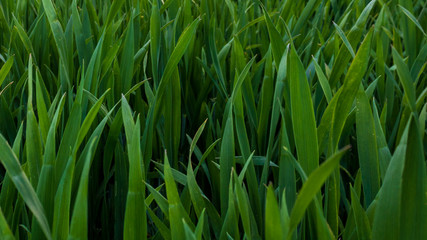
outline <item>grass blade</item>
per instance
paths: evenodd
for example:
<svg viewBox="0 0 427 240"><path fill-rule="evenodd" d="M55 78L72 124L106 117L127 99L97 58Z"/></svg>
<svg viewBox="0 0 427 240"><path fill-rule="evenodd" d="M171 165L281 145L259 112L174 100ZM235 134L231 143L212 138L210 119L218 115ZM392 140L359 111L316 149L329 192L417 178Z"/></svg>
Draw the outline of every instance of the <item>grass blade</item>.
<svg viewBox="0 0 427 240"><path fill-rule="evenodd" d="M289 231L286 239L291 239L294 231L304 215L305 211L320 189L321 187L329 176L339 164L341 158L348 149L347 147L333 155L310 174L307 179L299 193L294 206L290 216Z"/></svg>
<svg viewBox="0 0 427 240"><path fill-rule="evenodd" d="M21 167L18 160L7 142L1 134L0 137L0 160L11 178L15 186L22 197L26 204L33 214L37 220L41 227L47 239L52 239L49 224L45 215L44 209L33 188Z"/></svg>

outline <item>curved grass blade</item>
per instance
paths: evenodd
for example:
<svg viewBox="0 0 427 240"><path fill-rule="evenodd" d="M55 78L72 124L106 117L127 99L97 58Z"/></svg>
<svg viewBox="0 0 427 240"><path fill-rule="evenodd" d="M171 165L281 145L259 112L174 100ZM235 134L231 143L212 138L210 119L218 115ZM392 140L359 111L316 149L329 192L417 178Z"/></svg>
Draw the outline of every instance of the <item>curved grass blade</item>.
<svg viewBox="0 0 427 240"><path fill-rule="evenodd" d="M13 57L10 57L2 67L0 70L0 88L4 80L8 74L10 70L13 65L14 59Z"/></svg>
<svg viewBox="0 0 427 240"><path fill-rule="evenodd" d="M176 68L177 65L184 54L191 41L195 34L198 24L202 20L199 18L197 18L185 29L179 38L175 48L172 53L167 62L155 96L156 101L154 115L154 120L157 120L159 115L164 92L165 92L167 86L169 86L171 81L171 77Z"/></svg>
<svg viewBox="0 0 427 240"><path fill-rule="evenodd" d="M353 49L346 36L345 35L345 34L341 28L334 22L333 23L333 24L336 29L338 34L344 43L346 47L350 53L353 58L355 57L355 54Z"/></svg>
<svg viewBox="0 0 427 240"><path fill-rule="evenodd" d="M319 80L319 82L325 95L327 102L330 103L332 98L332 93L328 80L324 74L321 68L318 64L316 60L314 59L314 55L313 57L313 61L315 68L315 70Z"/></svg>
<svg viewBox="0 0 427 240"><path fill-rule="evenodd" d="M400 5L398 5L398 6L405 15L416 25L426 38L427 36L427 35L425 31L421 25L412 13L408 10L402 6Z"/></svg>
<svg viewBox="0 0 427 240"><path fill-rule="evenodd" d="M345 122L350 111L363 77L367 69L370 53L371 40L373 33L373 27L370 31L366 36L355 56L346 75L343 85L334 96L325 111L321 120L318 130L319 149L323 151L327 139L329 139L329 147L332 154L336 150Z"/></svg>
<svg viewBox="0 0 427 240"><path fill-rule="evenodd" d="M189 157L189 161L191 161L191 156L194 151L194 150L196 146L197 142L199 139L205 127L206 123L208 119L206 119L199 128L196 133L190 145Z"/></svg>
<svg viewBox="0 0 427 240"><path fill-rule="evenodd" d="M290 216L289 231L286 239L291 239L294 231L304 215L306 210L310 203L315 197L317 193L326 180L329 176L339 164L340 159L349 148L350 147L346 147L338 152L332 156L310 174L307 179L299 193L298 193L296 201Z"/></svg>
<svg viewBox="0 0 427 240"><path fill-rule="evenodd" d="M22 198L35 217L39 223L47 239L51 240L51 233L49 225L43 207L32 186L21 167L18 160L4 137L0 134L0 160L5 168L16 187L22 197Z"/></svg>

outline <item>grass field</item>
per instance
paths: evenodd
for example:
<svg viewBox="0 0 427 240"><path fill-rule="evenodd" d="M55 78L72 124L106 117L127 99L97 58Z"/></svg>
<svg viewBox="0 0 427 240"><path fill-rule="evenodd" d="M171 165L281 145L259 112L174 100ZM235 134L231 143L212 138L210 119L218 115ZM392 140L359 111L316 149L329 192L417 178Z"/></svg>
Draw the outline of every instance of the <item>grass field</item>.
<svg viewBox="0 0 427 240"><path fill-rule="evenodd" d="M427 240L427 130L427 1L421 0L283 0L0 0L0 240L79 239L249 239L346 239L400 239Z"/></svg>

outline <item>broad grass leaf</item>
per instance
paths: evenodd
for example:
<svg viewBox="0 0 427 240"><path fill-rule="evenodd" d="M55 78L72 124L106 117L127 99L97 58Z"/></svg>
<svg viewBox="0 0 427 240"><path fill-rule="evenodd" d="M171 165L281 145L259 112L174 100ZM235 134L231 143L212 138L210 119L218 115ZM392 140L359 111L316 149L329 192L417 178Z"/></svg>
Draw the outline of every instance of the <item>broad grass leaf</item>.
<svg viewBox="0 0 427 240"><path fill-rule="evenodd" d="M169 204L169 216L171 227L171 233L172 239L185 239L185 234L183 222L184 221L189 225L191 229L195 229L181 202L176 185L174 180L169 162L166 154L165 153L164 175L165 179L167 196Z"/></svg>
<svg viewBox="0 0 427 240"><path fill-rule="evenodd" d="M339 162L341 158L344 154L348 148L345 148L332 156L311 173L308 177L303 186L299 192L294 206L291 212L290 218L289 229L287 239L291 239L293 233L304 215L306 210L310 203L315 197L317 193L328 177L333 172L335 168L339 166Z"/></svg>
<svg viewBox="0 0 427 240"><path fill-rule="evenodd" d="M0 237L1 235L4 240L14 240L15 238L12 233L5 218L1 209L0 207Z"/></svg>
<svg viewBox="0 0 427 240"><path fill-rule="evenodd" d="M317 132L319 143L319 148L322 152L325 146L326 140L329 139L329 148L331 149L331 153L333 153L337 147L346 120L349 112L356 97L359 86L367 69L370 53L371 40L373 31L373 29L371 29L360 46L346 75L343 85L333 97L326 109L323 115L319 126L318 127Z"/></svg>
<svg viewBox="0 0 427 240"><path fill-rule="evenodd" d="M410 124L408 123L397 147L391 159L384 178L378 197L372 229L372 238L375 239L380 238L395 239L399 239L400 235L400 219L402 204L401 206L402 198L401 194L402 192L402 176L405 163L405 154L407 150L408 139L408 135ZM393 212L389 210L393 208Z"/></svg>
<svg viewBox="0 0 427 240"><path fill-rule="evenodd" d="M380 175L376 132L375 131L374 121L369 101L361 84L356 99L356 129L359 163L362 175L362 180L366 207L369 206L378 192L380 187Z"/></svg>
<svg viewBox="0 0 427 240"><path fill-rule="evenodd" d="M71 220L70 231L69 236L68 234L68 239L88 239L88 202L89 200L88 195L89 173L93 151L93 147L96 140L97 139L93 139L89 144L89 150L85 157L85 161L83 171L80 179L79 186Z"/></svg>
<svg viewBox="0 0 427 240"><path fill-rule="evenodd" d="M284 233L282 232L285 230L280 227L282 224L282 220L280 214L281 213L275 196L273 186L269 185L267 192L267 195L265 211L265 239L267 240L284 239Z"/></svg>
<svg viewBox="0 0 427 240"><path fill-rule="evenodd" d="M317 144L317 138L316 125L313 106L310 89L301 60L300 60L294 47L291 47L289 58L289 64L288 68L291 93L290 92L291 100L291 112L295 141L297 152L298 160L306 173L309 174L319 165L319 156Z"/></svg>
<svg viewBox="0 0 427 240"><path fill-rule="evenodd" d="M0 134L0 160L11 178L21 196L24 201L39 223L47 239L51 240L51 233L48 221L46 217L44 209L35 191L27 177L22 169L20 164L14 153L4 137Z"/></svg>
<svg viewBox="0 0 427 240"><path fill-rule="evenodd" d="M356 192L353 187L350 187L351 194L351 198L353 215L355 219L357 232L359 240L360 239L371 239L371 230L370 223L365 211L360 203L360 200Z"/></svg>
<svg viewBox="0 0 427 240"><path fill-rule="evenodd" d="M412 78L407 65L403 60L399 53L398 53L394 47L392 49L392 54L394 62L396 65L399 78L404 90L406 99L407 99L409 106L412 112L416 112L416 99L415 88L413 84L414 80Z"/></svg>

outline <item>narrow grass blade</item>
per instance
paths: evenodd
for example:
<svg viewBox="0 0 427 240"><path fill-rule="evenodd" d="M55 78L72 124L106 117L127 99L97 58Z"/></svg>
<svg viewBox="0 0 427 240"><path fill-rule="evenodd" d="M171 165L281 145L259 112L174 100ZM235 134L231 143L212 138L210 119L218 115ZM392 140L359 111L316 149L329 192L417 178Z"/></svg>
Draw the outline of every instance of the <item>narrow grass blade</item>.
<svg viewBox="0 0 427 240"><path fill-rule="evenodd" d="M398 5L402 12L416 25L426 38L427 36L427 35L425 31L421 25L412 13L408 10L402 6L400 5Z"/></svg>
<svg viewBox="0 0 427 240"><path fill-rule="evenodd" d="M161 42L160 33L161 21L159 9L157 1L153 1L152 9L151 13L150 22L150 50L152 66L153 77L154 85L157 89L157 87L159 83L159 71L158 67L160 52L160 40Z"/></svg>
<svg viewBox="0 0 427 240"><path fill-rule="evenodd" d="M415 88L413 84L414 81L411 76L407 65L394 47L392 49L392 54L394 62L396 65L400 81L403 87L405 92L405 96L408 102L410 108L412 112L416 112L416 99Z"/></svg>
<svg viewBox="0 0 427 240"><path fill-rule="evenodd" d="M131 16L131 19L127 28L126 35L125 40L124 38L123 50L122 54L121 59L120 75L122 84L122 92L126 92L131 88L132 84L132 80L134 69L134 62L133 60L135 52L134 47L135 47L135 43L133 18Z"/></svg>
<svg viewBox="0 0 427 240"><path fill-rule="evenodd" d="M8 59L5 64L4 64L0 70L0 88L2 84L9 72L13 65L14 60L13 57L12 57Z"/></svg>
<svg viewBox="0 0 427 240"><path fill-rule="evenodd" d="M348 50L353 58L355 57L355 54L353 49L346 36L345 35L345 34L341 28L334 22L333 23L333 24L336 29L338 34L342 40Z"/></svg>
<svg viewBox="0 0 427 240"><path fill-rule="evenodd" d="M325 96L328 103L330 103L330 102L332 98L332 92L328 81L321 68L313 56L313 61L315 68L315 70L319 80L319 82L323 90Z"/></svg>
<svg viewBox="0 0 427 240"><path fill-rule="evenodd" d="M207 120L208 119L206 119L199 128L196 133L190 145L189 160L190 162L191 160L191 156L194 151L194 150L196 146L197 142L199 139L205 127Z"/></svg>
<svg viewBox="0 0 427 240"><path fill-rule="evenodd" d="M229 199L229 189L231 169L234 164L234 133L232 109L232 105L228 108L230 109L228 115L225 126L221 145L220 160L220 167L221 165L220 174L220 185L221 193L220 191L221 207L221 213L224 217L229 207L228 205Z"/></svg>

